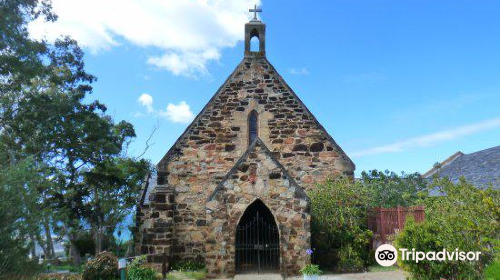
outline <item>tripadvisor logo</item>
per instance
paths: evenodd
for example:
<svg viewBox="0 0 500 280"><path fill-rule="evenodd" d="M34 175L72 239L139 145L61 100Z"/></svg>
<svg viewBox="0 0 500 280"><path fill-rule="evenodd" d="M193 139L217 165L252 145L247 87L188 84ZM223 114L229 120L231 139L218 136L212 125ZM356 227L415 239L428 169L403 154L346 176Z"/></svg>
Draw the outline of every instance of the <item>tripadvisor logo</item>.
<svg viewBox="0 0 500 280"><path fill-rule="evenodd" d="M376 250L375 254L375 258L378 264L382 266L392 266L397 260L397 251L392 245L388 244L384 244L380 246Z"/></svg>
<svg viewBox="0 0 500 280"><path fill-rule="evenodd" d="M443 261L447 260L452 261L478 261L481 252L467 252L459 251L458 248L453 251L448 251L445 249L437 252L433 251L428 252L416 251L414 248L410 250L402 248L400 248L401 260L404 261L413 261L417 263L424 260L433 261ZM390 266L397 262L398 256L398 252L392 245L388 244L383 244L377 248L375 254L375 258L378 264L382 266Z"/></svg>

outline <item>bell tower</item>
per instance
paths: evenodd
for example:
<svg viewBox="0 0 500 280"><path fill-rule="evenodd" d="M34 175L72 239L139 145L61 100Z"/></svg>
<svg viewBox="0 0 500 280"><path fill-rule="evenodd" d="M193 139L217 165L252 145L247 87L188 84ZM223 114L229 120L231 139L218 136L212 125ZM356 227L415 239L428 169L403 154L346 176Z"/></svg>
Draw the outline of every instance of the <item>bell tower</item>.
<svg viewBox="0 0 500 280"><path fill-rule="evenodd" d="M245 57L248 58L252 57L256 58L261 57L265 57L265 31L266 25L261 21L257 17L257 13L263 11L255 5L253 9L249 9L249 12L254 12L254 18L249 22L245 24ZM252 51L250 42L255 36L259 41L259 51Z"/></svg>

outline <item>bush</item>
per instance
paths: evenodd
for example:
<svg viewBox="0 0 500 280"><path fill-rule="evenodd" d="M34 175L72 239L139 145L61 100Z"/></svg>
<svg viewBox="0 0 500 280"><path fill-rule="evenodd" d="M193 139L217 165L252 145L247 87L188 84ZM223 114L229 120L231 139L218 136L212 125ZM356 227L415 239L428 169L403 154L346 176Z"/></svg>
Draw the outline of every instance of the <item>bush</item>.
<svg viewBox="0 0 500 280"><path fill-rule="evenodd" d="M331 269L348 270L353 269L353 266L357 267L366 265L369 260L369 241L372 235L371 231L367 230L367 210L369 198L367 190L363 187L361 183L345 178L336 180L327 180L324 184L319 184L312 190L308 194L311 200L311 227L313 248L315 248L315 254L314 259L318 260L320 265ZM358 258L353 262L345 258L344 255L354 255Z"/></svg>
<svg viewBox="0 0 500 280"><path fill-rule="evenodd" d="M427 183L418 173L408 174L403 173L400 175L390 171L383 171L372 170L367 172L363 171L361 174L361 183L368 192L372 202L372 207L387 207L387 208L399 206L413 206L419 204L420 199L426 196Z"/></svg>
<svg viewBox="0 0 500 280"><path fill-rule="evenodd" d="M499 223L500 211L500 192L491 189L481 190L469 184L462 178L458 184L454 184L446 179L437 179L431 184L431 188L439 187L445 195L437 197L430 197L425 200L426 212L426 221L416 224L412 219L408 220L404 230L396 237L396 246L400 248L414 248L418 251L453 251L457 248L461 251L481 251L479 261L422 261L418 263L411 261L399 261L400 265L411 274L411 279L419 280L450 279L482 279L485 266L494 260L494 252L498 250L498 243L500 231Z"/></svg>
<svg viewBox="0 0 500 280"><path fill-rule="evenodd" d="M339 260L337 265L339 271L344 272L360 272L365 270L365 264L358 251L354 250L351 245L346 245L340 249L338 254Z"/></svg>
<svg viewBox="0 0 500 280"><path fill-rule="evenodd" d="M0 256L0 264L3 260L6 264L4 269L0 269L0 280L26 279L30 279L44 268L37 264L37 261L32 261L24 256L16 259L4 259ZM7 255L13 256L16 253L7 252L6 256ZM4 250L4 252L0 252L1 254L8 250ZM16 267L10 267L9 265L12 265ZM22 252L22 249L19 250Z"/></svg>
<svg viewBox="0 0 500 280"><path fill-rule="evenodd" d="M484 279L487 280L493 280L498 279L498 278L500 275L500 259L498 259L496 260L485 268Z"/></svg>
<svg viewBox="0 0 500 280"><path fill-rule="evenodd" d="M88 261L83 272L82 279L85 280L110 280L114 279L118 277L118 264L117 257L111 253L107 252L103 252L98 255L93 259Z"/></svg>
<svg viewBox="0 0 500 280"><path fill-rule="evenodd" d="M72 274L45 274L37 277L36 280L80 280L82 279L80 275Z"/></svg>
<svg viewBox="0 0 500 280"><path fill-rule="evenodd" d="M203 270L205 269L205 265L202 263L191 260L187 260L189 261L183 261L175 262L171 267L172 270L183 271L196 271Z"/></svg>
<svg viewBox="0 0 500 280"><path fill-rule="evenodd" d="M149 267L144 266L145 260L146 262L146 258L145 256L141 256L136 258L127 266L127 275L129 280L155 280L157 279L155 270Z"/></svg>
<svg viewBox="0 0 500 280"><path fill-rule="evenodd" d="M311 264L307 264L307 265L303 267L300 271L303 275L318 275L322 274L322 271L320 270L318 265Z"/></svg>

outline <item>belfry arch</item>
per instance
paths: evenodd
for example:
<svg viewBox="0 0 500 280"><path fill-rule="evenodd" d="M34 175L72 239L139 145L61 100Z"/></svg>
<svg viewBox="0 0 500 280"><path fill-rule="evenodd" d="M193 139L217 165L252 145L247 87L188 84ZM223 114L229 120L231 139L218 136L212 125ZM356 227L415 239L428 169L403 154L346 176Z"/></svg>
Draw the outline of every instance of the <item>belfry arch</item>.
<svg viewBox="0 0 500 280"><path fill-rule="evenodd" d="M259 21L251 21L245 25L245 57L265 57L265 24ZM258 38L259 44L258 52L251 49L251 41L254 37Z"/></svg>

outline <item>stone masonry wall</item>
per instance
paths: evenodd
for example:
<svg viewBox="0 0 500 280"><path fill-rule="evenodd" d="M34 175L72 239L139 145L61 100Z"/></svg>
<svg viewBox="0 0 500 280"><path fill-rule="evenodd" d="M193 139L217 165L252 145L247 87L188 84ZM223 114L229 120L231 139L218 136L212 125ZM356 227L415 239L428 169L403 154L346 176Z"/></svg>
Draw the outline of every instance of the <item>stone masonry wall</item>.
<svg viewBox="0 0 500 280"><path fill-rule="evenodd" d="M205 255L205 243L209 236L206 220L205 204L209 195L241 156L248 149L248 115L253 109L259 113L259 137L300 186L306 189L312 188L316 182L323 181L327 178L342 175L352 176L355 167L350 160L310 113L265 58L246 58L239 65L213 98L158 165L158 183L167 185L175 192L176 204L174 211L175 234L173 236L173 255L183 258L196 258L203 259Z"/></svg>
<svg viewBox="0 0 500 280"><path fill-rule="evenodd" d="M299 274L299 269L309 261L304 250L310 248L310 226L309 203L307 196L299 186L289 178L287 172L266 152L266 148L257 143L248 155L229 175L226 180L221 183L207 204L207 223L209 230L209 236L206 242L206 263L209 278L224 277L232 277L235 273L235 245L236 227L240 219L249 205L259 198L270 209L273 214L279 230L280 238L280 272L287 276Z"/></svg>
<svg viewBox="0 0 500 280"><path fill-rule="evenodd" d="M166 254L168 260L172 260L172 244L174 231L173 222L175 197L172 189L160 186L156 186L156 192L151 195L150 204L138 207L137 216L137 226L138 230L137 235L138 244L136 250L137 254L148 255L148 262L160 272L164 254Z"/></svg>

